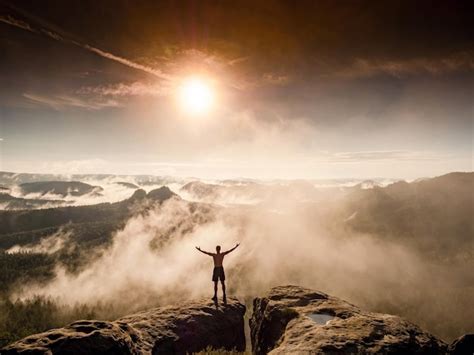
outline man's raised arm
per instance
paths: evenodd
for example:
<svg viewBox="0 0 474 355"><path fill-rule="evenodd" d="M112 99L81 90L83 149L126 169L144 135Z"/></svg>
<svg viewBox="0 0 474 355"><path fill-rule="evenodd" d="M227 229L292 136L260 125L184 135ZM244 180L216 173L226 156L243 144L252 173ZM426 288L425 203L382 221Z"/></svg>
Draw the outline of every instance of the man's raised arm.
<svg viewBox="0 0 474 355"><path fill-rule="evenodd" d="M209 252L204 251L199 247L196 246L195 248L199 251L207 255L212 256L213 254Z"/></svg>
<svg viewBox="0 0 474 355"><path fill-rule="evenodd" d="M233 248L223 253L224 254L226 255L230 253L236 249L240 244L241 243L237 243Z"/></svg>

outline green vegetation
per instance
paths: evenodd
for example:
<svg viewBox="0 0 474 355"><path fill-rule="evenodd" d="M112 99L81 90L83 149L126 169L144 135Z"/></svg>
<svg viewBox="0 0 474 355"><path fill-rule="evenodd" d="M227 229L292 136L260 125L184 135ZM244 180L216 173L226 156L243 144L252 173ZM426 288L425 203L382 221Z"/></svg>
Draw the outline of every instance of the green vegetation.
<svg viewBox="0 0 474 355"><path fill-rule="evenodd" d="M406 297L380 302L372 294L366 299L354 295L359 303L374 311L401 315L447 340L471 331L474 308L471 308L474 278L470 272L473 264L474 250L472 211L472 191L474 175L457 173L433 179L411 183L400 182L384 188L362 189L354 188L341 195L322 209L319 205L313 210L306 209L326 223L323 227L341 237L346 238L356 232L396 241L412 250L420 251L420 255L429 257L433 271L429 291L422 287L406 290ZM74 273L80 270L111 244L114 231L121 229L132 213L141 213L153 205L145 203L148 199L145 191L138 189L130 199L117 203L38 210L0 211L0 347L28 335L64 325L79 319L112 319L123 314L110 306L102 305L87 306L77 305L68 307L59 305L52 299L38 298L22 301L12 298L13 291L18 287L33 282L41 284L53 278L56 265L64 266L68 272ZM61 231L67 236L61 249L51 254L24 252L10 254L5 251L16 245L23 246L39 244L42 239ZM162 201L173 195L167 189L157 189L148 195L155 201ZM198 354L240 354L231 351L208 349ZM152 247L160 248L160 242L166 241L170 234L164 232L161 238L153 242ZM389 284L380 288L381 292L388 292L399 286ZM454 281L444 285L447 275L453 275ZM291 318L294 314L289 310L285 317ZM137 202L144 200L139 209ZM447 313L451 318L445 322ZM341 230L341 220L344 224Z"/></svg>
<svg viewBox="0 0 474 355"><path fill-rule="evenodd" d="M11 342L32 334L50 329L67 323L82 313L85 316L89 314L76 309L68 315L61 315L58 307L53 301L40 298L35 298L28 300L11 302L8 297L15 287L29 281L40 282L45 282L54 276L53 272L56 261L54 257L46 254L34 253L20 253L10 254L0 251L0 348Z"/></svg>
<svg viewBox="0 0 474 355"><path fill-rule="evenodd" d="M4 235L0 236L0 348L10 343L29 335L65 325L79 319L104 319L109 317L122 315L109 306L99 304L94 306L78 305L71 307L58 305L54 300L36 297L28 300L10 300L12 293L16 287L30 282L41 283L46 282L54 276L54 268L58 265L65 266L69 272L75 272L92 260L97 253L93 253L108 246L112 239L112 233L122 226L123 222L111 221L96 222L76 224L71 224L63 228L63 233L70 232L71 236L66 242L65 246L56 253L50 254L26 252L8 253L5 250L15 245L29 245L37 243L43 238L59 231L58 227Z"/></svg>
<svg viewBox="0 0 474 355"><path fill-rule="evenodd" d="M0 297L6 297L14 286L19 283L31 280L38 282L46 281L53 276L53 271L55 264L55 259L49 255L34 253L21 253L9 254L4 252L0 252Z"/></svg>
<svg viewBox="0 0 474 355"><path fill-rule="evenodd" d="M29 335L65 325L79 319L103 319L118 314L111 306L99 305L92 306L76 305L72 307L60 306L53 300L38 297L24 301L18 300L14 301L10 299L15 288L30 282L41 283L46 282L54 276L54 268L58 265L64 265L69 272L75 272L92 259L92 250L99 246L104 248L111 240L111 231L116 229L116 225L112 223L106 228L102 225L89 224L76 229L77 233L68 243L75 243L76 247L66 247L54 254L34 253L28 252L10 253L0 250L0 348L10 343ZM6 242L1 237L0 241Z"/></svg>
<svg viewBox="0 0 474 355"><path fill-rule="evenodd" d="M59 265L65 267L68 272L75 273L94 259L111 243L114 232L122 228L131 215L150 208L156 201L161 202L175 195L169 189L162 188L151 191L149 198L142 205L141 201L148 197L144 190L137 190L131 198L117 203L104 203L90 206L64 207L34 210L0 211L0 348L9 343L29 335L65 325L79 319L111 319L124 315L123 310L117 310L113 306L104 304L66 306L57 304L54 299L38 298L12 301L13 291L18 287L32 282L41 284L50 280L54 275L54 268ZM14 246L26 247L39 244L41 240L55 234L62 235L64 244L59 250L51 254L27 252L7 253L6 251ZM136 208L139 201L142 208Z"/></svg>
<svg viewBox="0 0 474 355"><path fill-rule="evenodd" d="M0 234L9 234L30 231L38 231L46 228L57 227L69 223L77 224L104 221L120 221L128 218L130 214L128 200L112 204L106 203L89 206L65 207L46 209L11 211L0 211Z"/></svg>
<svg viewBox="0 0 474 355"><path fill-rule="evenodd" d="M61 327L80 319L108 319L108 315L112 316L119 315L113 307L99 304L93 306L81 305L76 305L72 307L58 305L57 303L50 299L39 297L32 298L34 299L12 301L5 299L0 300L0 348L10 343L35 333L43 332L53 328Z"/></svg>
<svg viewBox="0 0 474 355"><path fill-rule="evenodd" d="M9 343L35 333L44 331L53 328L58 325L57 319L58 309L56 305L51 301L45 300L39 298L35 298L24 302L21 301L13 302L4 299L0 304L0 348Z"/></svg>

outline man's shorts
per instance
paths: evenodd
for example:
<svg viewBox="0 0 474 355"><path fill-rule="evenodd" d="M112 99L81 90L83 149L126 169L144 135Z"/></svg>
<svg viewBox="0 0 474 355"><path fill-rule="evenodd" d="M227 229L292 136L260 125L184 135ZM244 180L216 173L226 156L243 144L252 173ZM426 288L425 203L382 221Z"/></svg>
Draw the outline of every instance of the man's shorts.
<svg viewBox="0 0 474 355"><path fill-rule="evenodd" d="M225 281L225 277L224 268L222 267L214 267L212 279L212 281L216 282L220 279L221 281Z"/></svg>

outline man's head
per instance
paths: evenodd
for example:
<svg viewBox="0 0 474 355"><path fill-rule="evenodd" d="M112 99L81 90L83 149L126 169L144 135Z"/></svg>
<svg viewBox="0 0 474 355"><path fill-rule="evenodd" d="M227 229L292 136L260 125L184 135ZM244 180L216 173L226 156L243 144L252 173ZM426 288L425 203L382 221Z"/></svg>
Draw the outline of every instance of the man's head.
<svg viewBox="0 0 474 355"><path fill-rule="evenodd" d="M222 246L217 245L216 248L217 253L220 253L221 247Z"/></svg>

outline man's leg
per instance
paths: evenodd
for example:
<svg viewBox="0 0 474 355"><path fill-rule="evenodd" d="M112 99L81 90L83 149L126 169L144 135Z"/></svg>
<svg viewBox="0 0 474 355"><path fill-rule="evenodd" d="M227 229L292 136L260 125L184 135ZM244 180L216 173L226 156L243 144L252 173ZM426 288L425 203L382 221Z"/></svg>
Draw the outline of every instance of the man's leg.
<svg viewBox="0 0 474 355"><path fill-rule="evenodd" d="M218 282L219 281L216 281L218 280L214 281L214 295L213 299L217 299Z"/></svg>
<svg viewBox="0 0 474 355"><path fill-rule="evenodd" d="M226 298L226 290L225 281L223 280L221 280L221 284L223 293L223 297Z"/></svg>

